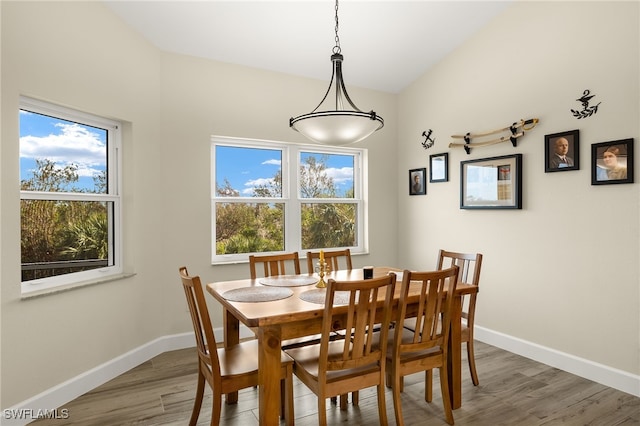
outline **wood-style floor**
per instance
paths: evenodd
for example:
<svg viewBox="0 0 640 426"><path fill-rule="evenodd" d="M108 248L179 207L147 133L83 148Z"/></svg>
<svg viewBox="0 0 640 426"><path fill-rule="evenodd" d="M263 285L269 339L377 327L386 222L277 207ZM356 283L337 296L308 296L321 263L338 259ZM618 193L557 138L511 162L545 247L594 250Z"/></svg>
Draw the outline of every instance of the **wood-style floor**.
<svg viewBox="0 0 640 426"><path fill-rule="evenodd" d="M460 426L535 425L628 425L640 423L640 398L610 388L479 342L475 346L480 385L473 387L466 367L463 376L463 406L454 411L455 424ZM66 420L40 420L31 424L39 426L59 425L188 425L195 389L197 368L195 349L185 349L162 354L61 407L68 410L69 416ZM441 402L437 372L434 381L434 399L432 403L425 403L423 373L406 377L402 401L406 425L446 425ZM360 392L360 406L349 405L347 410L342 411L335 405L328 404L328 425L347 423L351 426L370 426L379 424L374 387ZM243 426L258 425L258 391L252 388L240 392L238 405L223 405L222 425ZM315 396L297 380L294 390L296 425L303 426L317 425L317 408ZM207 389L198 425L208 425L210 420L211 394ZM395 425L391 392L387 389L387 409L389 424Z"/></svg>

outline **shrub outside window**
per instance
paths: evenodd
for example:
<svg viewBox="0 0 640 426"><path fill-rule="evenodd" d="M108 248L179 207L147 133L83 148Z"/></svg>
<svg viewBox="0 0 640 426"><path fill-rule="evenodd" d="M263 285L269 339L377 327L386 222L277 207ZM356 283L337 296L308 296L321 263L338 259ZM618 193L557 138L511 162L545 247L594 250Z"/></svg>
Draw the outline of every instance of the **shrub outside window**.
<svg viewBox="0 0 640 426"><path fill-rule="evenodd" d="M121 248L120 244L121 214L119 164L120 124L114 121L28 98L22 97L20 101L20 181L22 294L26 294L52 288L102 280L113 275L122 273Z"/></svg>
<svg viewBox="0 0 640 426"><path fill-rule="evenodd" d="M363 186L367 150L290 144L268 141L212 137L212 224L213 232L212 263L218 263L246 261L251 253L272 253L350 247L353 253L364 252L365 228Z"/></svg>

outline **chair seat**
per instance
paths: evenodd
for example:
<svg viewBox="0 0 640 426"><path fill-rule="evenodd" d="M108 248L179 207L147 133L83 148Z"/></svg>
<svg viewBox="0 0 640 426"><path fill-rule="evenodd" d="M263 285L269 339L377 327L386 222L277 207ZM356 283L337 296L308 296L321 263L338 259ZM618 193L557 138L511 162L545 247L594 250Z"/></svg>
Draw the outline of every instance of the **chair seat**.
<svg viewBox="0 0 640 426"><path fill-rule="evenodd" d="M321 345L308 345L290 349L285 351L287 355L295 359L296 363L306 371L311 377L318 377L319 361L318 356ZM379 370L378 364L373 363L355 368L336 372L327 371L327 382L329 383L335 380L341 380L350 377L354 377L365 374L369 372ZM329 360L340 359L344 347L344 343L340 341L333 341L329 343Z"/></svg>
<svg viewBox="0 0 640 426"><path fill-rule="evenodd" d="M217 348L221 373L224 376L233 376L242 375L258 371L258 352L259 348L257 339L244 341L228 349L222 348ZM282 352L281 359L282 364L291 363L294 361L286 353Z"/></svg>
<svg viewBox="0 0 640 426"><path fill-rule="evenodd" d="M441 355L443 350L438 346L433 347L422 350L400 354L403 361L410 361L414 359L418 359L433 356ZM393 328L389 330L387 349L387 357L391 358L393 354L394 337L397 330ZM402 328L402 336L401 343L406 344L411 343L413 339L413 331ZM379 332L374 334L375 338L372 345L375 348L379 347Z"/></svg>

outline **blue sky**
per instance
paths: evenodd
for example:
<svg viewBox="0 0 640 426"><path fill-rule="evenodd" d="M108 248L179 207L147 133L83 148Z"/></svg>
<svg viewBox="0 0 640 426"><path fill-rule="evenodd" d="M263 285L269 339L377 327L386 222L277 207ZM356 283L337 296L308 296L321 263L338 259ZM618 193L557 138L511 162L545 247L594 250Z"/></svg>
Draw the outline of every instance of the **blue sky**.
<svg viewBox="0 0 640 426"><path fill-rule="evenodd" d="M30 179L36 166L36 159L48 159L55 162L61 168L74 163L78 168L79 181L74 186L81 188L93 188L93 176L106 169L106 141L107 131L93 127L21 110L20 115L20 180Z"/></svg>
<svg viewBox="0 0 640 426"><path fill-rule="evenodd" d="M254 187L269 182L280 168L282 160L280 150L230 147L218 145L216 149L216 164L215 177L218 185L222 186L225 178L230 182L231 186L245 196L251 196ZM339 194L343 194L346 189L351 189L353 185L353 156L330 154L327 163L326 174L333 178ZM302 153L303 159L310 154Z"/></svg>
<svg viewBox="0 0 640 426"><path fill-rule="evenodd" d="M61 168L72 163L78 167L79 182L75 183L76 188L93 188L93 176L105 170L107 149L106 144L107 130L97 128L26 111L20 111L20 179L25 180L31 177L36 166L36 159L45 158L55 162ZM281 167L281 150L217 146L216 180L221 184L226 177L234 188L245 196L251 196L255 187L269 182ZM340 195L353 186L353 156L331 154L328 158L326 172L333 180ZM304 157L312 153L302 153L304 162Z"/></svg>

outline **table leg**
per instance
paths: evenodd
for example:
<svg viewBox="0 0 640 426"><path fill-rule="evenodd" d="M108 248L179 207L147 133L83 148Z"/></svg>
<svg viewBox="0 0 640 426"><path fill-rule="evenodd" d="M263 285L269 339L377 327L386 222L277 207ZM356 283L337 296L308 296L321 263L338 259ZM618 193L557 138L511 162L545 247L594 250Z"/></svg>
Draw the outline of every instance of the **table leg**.
<svg viewBox="0 0 640 426"><path fill-rule="evenodd" d="M450 398L451 398L452 409L460 408L462 404L461 363L462 352L461 347L461 319L462 297L456 296L453 302L449 341L447 362Z"/></svg>
<svg viewBox="0 0 640 426"><path fill-rule="evenodd" d="M258 329L259 351L259 411L260 425L280 425L280 396L281 344L281 330L278 325L261 327Z"/></svg>
<svg viewBox="0 0 640 426"><path fill-rule="evenodd" d="M226 309L223 309L224 329L224 347L227 349L239 343L239 320ZM233 404L237 403L238 399L238 392L232 392L225 395L225 400L227 404Z"/></svg>

